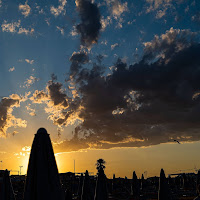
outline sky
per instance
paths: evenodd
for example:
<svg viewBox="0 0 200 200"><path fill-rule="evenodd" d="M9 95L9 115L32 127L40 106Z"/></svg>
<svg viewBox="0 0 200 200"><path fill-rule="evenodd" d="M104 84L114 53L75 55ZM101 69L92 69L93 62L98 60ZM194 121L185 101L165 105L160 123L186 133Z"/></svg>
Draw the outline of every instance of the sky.
<svg viewBox="0 0 200 200"><path fill-rule="evenodd" d="M145 172L146 176L154 176L159 174L160 169L164 168L167 174L179 172L185 170L190 172L200 168L200 158L198 154L200 148L200 2L196 0L79 0L72 1L60 0L44 1L0 0L0 7L0 153L1 168L12 170L11 174L17 173L19 166L23 166L21 174L26 174L31 147L34 135L40 127L45 127L50 135L52 142L58 166L59 172L74 171L74 159L76 163L76 172L84 172L86 169L96 174L95 163L97 159L102 158L106 161L106 176L111 177L115 173L117 177L131 177L134 170L140 176ZM178 140L180 144L173 140Z"/></svg>

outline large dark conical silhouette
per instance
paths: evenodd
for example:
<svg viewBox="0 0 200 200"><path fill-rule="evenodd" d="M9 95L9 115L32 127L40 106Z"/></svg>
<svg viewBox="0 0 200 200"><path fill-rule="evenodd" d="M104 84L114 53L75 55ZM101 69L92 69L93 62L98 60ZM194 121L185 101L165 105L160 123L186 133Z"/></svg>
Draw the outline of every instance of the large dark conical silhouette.
<svg viewBox="0 0 200 200"><path fill-rule="evenodd" d="M24 197L24 200L62 200L64 199L64 195L61 189L61 185L60 183L58 171L51 142L49 135L46 130L47 129L41 128L40 128L35 135L35 137L32 146L29 162L26 181Z"/></svg>
<svg viewBox="0 0 200 200"><path fill-rule="evenodd" d="M9 175L9 171L7 170L4 171L2 170L1 169L0 178L3 181L1 182L0 180L0 200L15 200L15 196L14 195L12 186L11 181Z"/></svg>
<svg viewBox="0 0 200 200"><path fill-rule="evenodd" d="M98 171L98 176L96 186L95 196L95 200L108 200L107 182L107 179L105 174L104 173L103 167L102 169L101 167Z"/></svg>
<svg viewBox="0 0 200 200"><path fill-rule="evenodd" d="M169 188L168 185L167 180L165 176L165 173L163 169L161 169L160 174L159 187L158 196L158 200L170 200Z"/></svg>

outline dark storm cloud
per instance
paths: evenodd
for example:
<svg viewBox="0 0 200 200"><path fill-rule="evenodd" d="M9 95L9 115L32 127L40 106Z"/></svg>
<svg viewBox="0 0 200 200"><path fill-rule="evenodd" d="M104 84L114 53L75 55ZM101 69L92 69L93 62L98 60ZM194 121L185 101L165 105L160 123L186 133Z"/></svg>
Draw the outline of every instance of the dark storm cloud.
<svg viewBox="0 0 200 200"><path fill-rule="evenodd" d="M62 84L58 82L50 81L48 87L49 94L50 98L54 105L54 106L61 105L66 108L67 106L68 108L67 96L62 90Z"/></svg>
<svg viewBox="0 0 200 200"><path fill-rule="evenodd" d="M16 118L12 113L14 108L16 107L20 107L20 103L23 101L25 101L27 97L21 97L16 94L13 94L8 97L4 97L0 102L0 137L6 137L7 135L7 129L11 127L26 127L26 121L21 119L22 118Z"/></svg>
<svg viewBox="0 0 200 200"><path fill-rule="evenodd" d="M44 90L39 91L37 90L35 91L30 99L34 102L33 103L44 103L51 104L48 106L57 107L61 107L66 108L68 107L67 96L63 90L63 88L62 90L63 84L56 81L57 78L53 73L52 78L53 79L48 82L45 92Z"/></svg>
<svg viewBox="0 0 200 200"><path fill-rule="evenodd" d="M72 98L67 95L62 83L58 82L57 81L57 77L53 74L50 81L49 80L45 90L41 90L41 91L36 90L30 98L30 100L34 103L38 104L42 104L42 103L46 104L45 111L45 112L49 114L48 119L52 120L54 124L58 126L60 132L60 130L61 126L66 126L74 121L72 114L79 109L80 101L81 100L77 97L73 98L72 102ZM78 60L81 62L83 61Z"/></svg>
<svg viewBox="0 0 200 200"><path fill-rule="evenodd" d="M136 147L154 145L173 141L173 139L179 139L179 141L195 141L200 139L200 52L200 44L195 41L195 34L187 30L181 30L171 29L164 34L145 44L144 55L140 62L129 66L120 60L114 65L114 69L111 75L105 75L102 67L95 64L92 69L83 68L79 68L76 75L75 83L79 85L78 90L81 98L79 104L85 108L80 111L79 117L85 121L75 129L77 144L76 148L96 148L105 149L115 147ZM65 141L62 146L68 145L69 141Z"/></svg>
<svg viewBox="0 0 200 200"><path fill-rule="evenodd" d="M82 64L85 64L89 62L89 58L86 52L82 51L83 52L74 52L71 57L70 60L72 64L71 63L70 70L70 74L72 77L73 78L79 71L82 67Z"/></svg>
<svg viewBox="0 0 200 200"><path fill-rule="evenodd" d="M100 24L101 18L99 9L96 4L91 2L91 0L76 0L77 9L78 9L81 20L81 23L76 26L77 31L81 34L81 41L82 45L87 46L85 47L90 47L92 44L97 43L98 38L101 27L101 22Z"/></svg>
<svg viewBox="0 0 200 200"><path fill-rule="evenodd" d="M129 65L119 60L114 64L112 74L106 75L105 66L101 66L101 62L97 62L91 69L82 66L90 61L86 52L75 52L70 59L72 63L70 68L71 82L73 83L71 87L74 92L72 97L66 96L64 91L60 88L63 86L54 80L50 81L47 87L47 96L42 93L38 93L39 97L43 97L51 103L48 103L49 113L54 112L52 107L55 107L55 112L49 117L59 126L65 126L79 118L79 124L76 128L72 140L67 140L55 147L59 151L65 150L70 151L89 148L106 149L114 147L137 147L154 145L162 143L173 142L174 138L180 141L195 141L200 140L200 45L195 37L195 33L185 30L171 29L160 36L156 36L152 41L144 44L144 54L140 62L133 65Z"/></svg>
<svg viewBox="0 0 200 200"><path fill-rule="evenodd" d="M197 33L191 32L189 30L185 30L175 29L171 28L170 30L166 31L166 33L161 35L160 37L156 35L152 41L144 43L145 47L144 51L144 55L143 60L148 60L148 59L152 60L155 59L159 59L161 56L167 63L171 57L172 57L178 52L192 45L196 38Z"/></svg>

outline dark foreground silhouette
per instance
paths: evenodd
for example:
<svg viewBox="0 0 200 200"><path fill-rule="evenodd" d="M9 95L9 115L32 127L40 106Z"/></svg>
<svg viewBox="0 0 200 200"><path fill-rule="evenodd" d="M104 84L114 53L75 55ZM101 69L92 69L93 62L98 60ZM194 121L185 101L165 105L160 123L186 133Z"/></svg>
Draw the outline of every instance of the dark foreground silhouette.
<svg viewBox="0 0 200 200"><path fill-rule="evenodd" d="M41 128L40 128L35 135L34 141L33 142L31 151L30 156L26 180L24 196L24 200L42 200L46 199L51 200L56 200L54 199L60 200L64 199L64 194L62 191L59 176L55 158L51 142L49 135L46 130L47 129Z"/></svg>
<svg viewBox="0 0 200 200"><path fill-rule="evenodd" d="M66 173L58 173L57 166L49 134L47 132L45 128L40 128L35 135L31 151L27 173L27 176L14 175L10 176L8 170L0 170L0 200L73 200L112 200L151 200L155 199L162 200L186 200L200 199L200 172L197 174L193 173L187 174L184 173L174 174L166 178L163 168L160 172L160 177L152 177L145 179L143 175L139 180L134 170L132 179L122 178L116 178L114 174L112 179L108 179L104 172L106 162L102 159L98 159L96 164L97 172L97 176L91 175L86 169L86 172L78 175L70 172Z"/></svg>

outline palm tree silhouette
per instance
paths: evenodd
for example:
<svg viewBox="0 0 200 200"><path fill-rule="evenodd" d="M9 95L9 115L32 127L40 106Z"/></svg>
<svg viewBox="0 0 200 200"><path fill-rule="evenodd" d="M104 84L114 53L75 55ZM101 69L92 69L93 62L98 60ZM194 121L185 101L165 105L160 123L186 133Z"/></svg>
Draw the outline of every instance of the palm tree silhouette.
<svg viewBox="0 0 200 200"><path fill-rule="evenodd" d="M101 158L97 160L96 167L96 168L99 172L101 168L102 169L104 170L106 167L105 168L106 161L103 159Z"/></svg>

